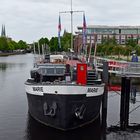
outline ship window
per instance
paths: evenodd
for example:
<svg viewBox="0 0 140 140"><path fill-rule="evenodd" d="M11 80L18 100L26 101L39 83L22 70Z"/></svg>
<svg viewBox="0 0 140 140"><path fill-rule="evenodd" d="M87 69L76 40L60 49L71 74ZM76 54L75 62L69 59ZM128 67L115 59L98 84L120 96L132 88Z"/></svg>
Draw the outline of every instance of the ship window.
<svg viewBox="0 0 140 140"><path fill-rule="evenodd" d="M62 68L56 68L56 74L64 74L64 69Z"/></svg>
<svg viewBox="0 0 140 140"><path fill-rule="evenodd" d="M44 75L46 74L46 69L42 68L41 70L41 74Z"/></svg>
<svg viewBox="0 0 140 140"><path fill-rule="evenodd" d="M54 74L54 68L47 68L47 74Z"/></svg>

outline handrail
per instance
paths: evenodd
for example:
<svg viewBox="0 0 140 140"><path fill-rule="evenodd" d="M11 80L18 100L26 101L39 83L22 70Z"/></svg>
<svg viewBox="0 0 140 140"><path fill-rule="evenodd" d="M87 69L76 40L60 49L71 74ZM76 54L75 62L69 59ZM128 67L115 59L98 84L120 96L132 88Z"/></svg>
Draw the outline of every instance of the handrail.
<svg viewBox="0 0 140 140"><path fill-rule="evenodd" d="M135 75L140 77L140 63L138 62L133 62L121 61L108 59L99 57L96 57L94 58L96 63L95 62L95 66L97 70L98 71L102 71L103 69L103 61L107 61L109 66L109 72L111 73L115 73L119 75L127 75L127 76L131 75Z"/></svg>

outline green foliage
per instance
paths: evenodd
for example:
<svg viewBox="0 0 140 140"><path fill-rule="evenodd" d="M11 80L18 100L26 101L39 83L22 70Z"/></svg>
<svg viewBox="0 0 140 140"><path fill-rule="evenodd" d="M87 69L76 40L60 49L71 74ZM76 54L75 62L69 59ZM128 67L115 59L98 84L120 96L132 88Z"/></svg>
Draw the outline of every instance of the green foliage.
<svg viewBox="0 0 140 140"><path fill-rule="evenodd" d="M115 53L113 51L115 46L117 46L117 44L115 38L103 38L102 43L103 44L98 44L97 47L97 53L100 53L102 55L109 55Z"/></svg>
<svg viewBox="0 0 140 140"><path fill-rule="evenodd" d="M66 31L61 40L61 42L62 47L61 51L68 51L69 49L70 47L71 49L71 33L68 33Z"/></svg>
<svg viewBox="0 0 140 140"><path fill-rule="evenodd" d="M133 47L134 49L137 45L137 39L129 38L131 39L127 39L126 42L126 46Z"/></svg>
<svg viewBox="0 0 140 140"><path fill-rule="evenodd" d="M26 49L28 48L28 47L25 41L20 40L18 43L18 49L23 49L21 50Z"/></svg>
<svg viewBox="0 0 140 140"><path fill-rule="evenodd" d="M136 50L138 55L140 55L140 46L137 45L137 49Z"/></svg>
<svg viewBox="0 0 140 140"><path fill-rule="evenodd" d="M48 38L43 38L39 39L39 42L40 46L45 44L49 45L49 41Z"/></svg>
<svg viewBox="0 0 140 140"><path fill-rule="evenodd" d="M124 47L120 46L122 45L118 45L114 47L113 50L113 51L115 55L122 54L124 50Z"/></svg>
<svg viewBox="0 0 140 140"><path fill-rule="evenodd" d="M109 39L104 38L102 42L102 44L98 44L97 51L97 53L104 56L109 55L113 55L111 54L116 55L118 55L118 59L120 59L120 55L122 55L129 56L133 50L135 50L139 53L137 54L140 54L140 46L137 45L137 40L133 39L130 39L126 41L126 45L118 45L115 40L115 38Z"/></svg>
<svg viewBox="0 0 140 140"><path fill-rule="evenodd" d="M42 38L40 39L39 40L40 50L42 53L42 45L45 46L44 50L45 52L50 50L51 49L45 47L48 46L49 48L49 39L47 38Z"/></svg>
<svg viewBox="0 0 140 140"><path fill-rule="evenodd" d="M17 50L19 47L17 42L11 40L11 41L8 42L9 48L10 51Z"/></svg>
<svg viewBox="0 0 140 140"><path fill-rule="evenodd" d="M108 45L110 46L106 47L106 55L112 55L113 52L114 54L113 49L115 46Z"/></svg>
<svg viewBox="0 0 140 140"><path fill-rule="evenodd" d="M130 53L132 52L132 47L130 46L128 46L124 48L124 53L123 54L127 56L131 54Z"/></svg>
<svg viewBox="0 0 140 140"><path fill-rule="evenodd" d="M70 47L71 41L71 33L69 33L65 32L63 36L61 38L61 48L59 48L58 41L58 37L52 37L49 41L49 39L45 37L46 38L40 38L39 40L40 50L42 53L42 47L40 46L44 45L49 47L44 49L47 49L44 51L48 51L50 50L51 52L64 51L68 51ZM12 51L20 49L24 50L28 49L28 46L26 42L22 40L18 41L18 42L11 40L6 40L8 39L4 37L0 37L0 51L7 52L5 51L9 52L8 51L12 52ZM38 50L38 44L36 41L35 46L36 53ZM33 51L33 46L35 45L31 44L32 48Z"/></svg>
<svg viewBox="0 0 140 140"><path fill-rule="evenodd" d="M113 38L103 38L102 45L111 46L116 46L117 44L116 40L113 36Z"/></svg>
<svg viewBox="0 0 140 140"><path fill-rule="evenodd" d="M49 43L50 45L50 51L53 52L57 52L58 50L58 38L56 37L52 37Z"/></svg>
<svg viewBox="0 0 140 140"><path fill-rule="evenodd" d="M65 32L63 36L60 38L61 42L61 48L59 48L58 39L58 37L53 37L51 38L49 43L50 47L50 51L52 52L63 51L68 51L71 46L71 33L69 33Z"/></svg>
<svg viewBox="0 0 140 140"><path fill-rule="evenodd" d="M4 37L0 37L0 50L4 52L9 50L9 46L6 38Z"/></svg>
<svg viewBox="0 0 140 140"><path fill-rule="evenodd" d="M5 52L12 52L14 50L20 49L24 50L28 48L28 45L26 44L27 43L21 40L18 42L18 43L12 40L6 40L8 39L4 37L0 37L0 51Z"/></svg>

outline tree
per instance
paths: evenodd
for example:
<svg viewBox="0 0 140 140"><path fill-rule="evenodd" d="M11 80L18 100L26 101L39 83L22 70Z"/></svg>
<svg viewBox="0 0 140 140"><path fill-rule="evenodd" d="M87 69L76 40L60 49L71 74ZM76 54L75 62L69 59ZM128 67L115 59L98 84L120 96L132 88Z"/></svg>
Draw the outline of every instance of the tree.
<svg viewBox="0 0 140 140"><path fill-rule="evenodd" d="M117 44L115 37L111 38L103 38L102 43L102 45L112 46L116 46Z"/></svg>
<svg viewBox="0 0 140 140"><path fill-rule="evenodd" d="M28 47L25 41L20 40L18 43L19 49L27 49Z"/></svg>
<svg viewBox="0 0 140 140"><path fill-rule="evenodd" d="M101 50L103 50L103 45L101 44L97 44L97 52L100 56L101 55L105 53Z"/></svg>
<svg viewBox="0 0 140 140"><path fill-rule="evenodd" d="M7 52L9 50L9 46L6 38L4 37L0 37L0 50L4 52Z"/></svg>
<svg viewBox="0 0 140 140"><path fill-rule="evenodd" d="M19 47L17 43L17 42L11 40L11 41L8 42L10 52L11 51L18 49Z"/></svg>
<svg viewBox="0 0 140 140"><path fill-rule="evenodd" d="M42 45L44 45L46 47L46 46L49 47L49 39L47 38L41 38L40 40L39 38L39 42L41 53L42 51ZM46 50L49 50L49 48L43 48Z"/></svg>
<svg viewBox="0 0 140 140"><path fill-rule="evenodd" d="M137 54L140 55L140 46L137 46Z"/></svg>
<svg viewBox="0 0 140 140"><path fill-rule="evenodd" d="M130 53L132 52L132 47L130 46L128 46L124 48L124 55L128 56L127 57L127 60L129 60Z"/></svg>
<svg viewBox="0 0 140 140"><path fill-rule="evenodd" d="M58 44L58 37L52 37L50 40L50 44L49 42L50 46L50 50L51 52L55 52L59 50L58 47L59 49Z"/></svg>
<svg viewBox="0 0 140 140"><path fill-rule="evenodd" d="M113 48L116 46L109 45L107 46L106 47L106 54L108 55L112 55L113 51Z"/></svg>
<svg viewBox="0 0 140 140"><path fill-rule="evenodd" d="M118 59L120 59L120 54L122 54L124 50L124 47L123 47L119 45L117 47L116 45L113 49L114 54L117 55L118 55Z"/></svg>
<svg viewBox="0 0 140 140"><path fill-rule="evenodd" d="M71 33L65 32L61 40L61 43L62 49L60 50L64 51L68 51L69 49L70 47L71 49Z"/></svg>
<svg viewBox="0 0 140 140"><path fill-rule="evenodd" d="M39 41L40 46L41 45L45 44L49 45L49 39L47 38L40 38Z"/></svg>
<svg viewBox="0 0 140 140"><path fill-rule="evenodd" d="M131 39L127 39L126 42L126 46L129 46L135 49L135 48L137 45L137 39L129 38Z"/></svg>
<svg viewBox="0 0 140 140"><path fill-rule="evenodd" d="M114 37L112 38L103 38L102 42L99 46L98 44L97 51L97 53L102 53L104 55L111 55L115 52L113 52L115 46L117 46L117 43Z"/></svg>
<svg viewBox="0 0 140 140"><path fill-rule="evenodd" d="M134 50L136 50L137 52L138 48L137 39L129 38L131 39L127 39L126 42L126 44L125 55L127 55L127 60L129 60L130 53Z"/></svg>

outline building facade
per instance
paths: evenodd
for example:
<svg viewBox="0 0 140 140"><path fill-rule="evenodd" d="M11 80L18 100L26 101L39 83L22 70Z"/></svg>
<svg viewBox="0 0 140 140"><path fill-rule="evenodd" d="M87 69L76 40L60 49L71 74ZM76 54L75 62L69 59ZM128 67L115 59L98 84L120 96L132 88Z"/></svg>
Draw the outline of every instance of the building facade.
<svg viewBox="0 0 140 140"><path fill-rule="evenodd" d="M117 43L123 45L125 44L128 39L133 38L131 39L136 39L138 44L140 44L140 26L108 26L98 25L94 25L92 26L87 26L86 35L86 44L89 44L97 42L97 44L101 44L104 38L108 38L107 39L111 38L115 38ZM78 32L76 32L76 37L74 41L74 46L75 44L74 48L78 48L81 46L78 46L79 44L82 45L82 32L83 28L82 26L80 27L76 27L78 28Z"/></svg>

